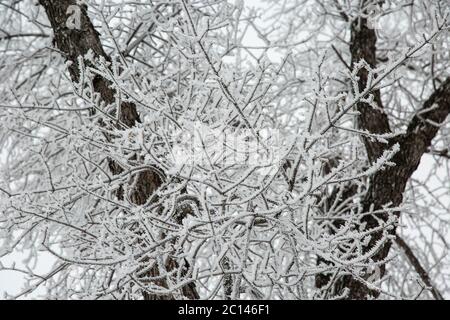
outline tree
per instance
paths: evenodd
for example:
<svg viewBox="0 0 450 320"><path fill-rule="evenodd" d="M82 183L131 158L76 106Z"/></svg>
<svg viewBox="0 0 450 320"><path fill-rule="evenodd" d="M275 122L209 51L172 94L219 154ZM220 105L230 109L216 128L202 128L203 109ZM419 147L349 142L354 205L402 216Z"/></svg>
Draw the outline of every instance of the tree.
<svg viewBox="0 0 450 320"><path fill-rule="evenodd" d="M28 284L21 293L7 297L16 298L39 292L44 286L46 298L99 299L294 299L443 298L447 294L449 181L448 122L450 103L448 2L441 0L408 2L360 0L305 0L267 1L259 7L245 7L243 1L210 0L128 1L23 0L0 3L0 117L1 121L0 258L24 249L28 256L23 266L0 264L0 271L24 273ZM51 255L55 265L43 276L32 265L45 253ZM418 166L423 158L430 168L422 180L413 175L426 172Z"/></svg>

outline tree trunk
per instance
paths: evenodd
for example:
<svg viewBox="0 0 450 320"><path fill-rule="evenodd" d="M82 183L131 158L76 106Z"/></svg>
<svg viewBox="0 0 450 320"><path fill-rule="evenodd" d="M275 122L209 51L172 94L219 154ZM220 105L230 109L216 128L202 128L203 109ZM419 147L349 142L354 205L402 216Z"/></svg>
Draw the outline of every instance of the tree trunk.
<svg viewBox="0 0 450 320"><path fill-rule="evenodd" d="M450 77L425 101L422 108L409 123L406 133L390 140L387 145L368 138L363 138L369 162L373 163L387 150L395 144L399 144L400 148L391 161L395 166L378 171L371 177L369 187L365 197L362 202L363 212L382 211L379 213L370 215L366 214L361 218L360 225L365 227L363 231L370 230L380 225L380 221L386 222L389 216L387 212L383 212L385 207L393 208L401 205L407 182L419 165L421 157L429 148L433 139L439 130L438 124L443 123L450 112ZM366 18L360 18L352 23L350 49L353 69L363 59L370 68L375 68L377 63L376 50L377 37L375 30L369 28ZM387 115L384 113L380 90L375 90L371 93L378 108L374 108L366 103L359 103L357 107L358 113L358 128L376 134L382 134L391 132ZM338 279L334 285L334 293L339 294L346 288L350 289L345 299L366 299L370 296L378 297L380 293L369 288L362 282L351 275L347 275ZM373 262L383 262L387 257L392 245L392 241L388 241L372 256ZM359 89L363 90L367 87L369 73L367 68L362 68L357 72ZM383 231L373 233L368 245L363 247L364 254L368 252L383 238ZM319 275L316 279L316 286L323 287L330 281L329 276ZM380 276L383 277L386 271L385 263L380 266ZM388 231L393 237L396 233L395 226ZM436 108L426 112L420 111L429 109L436 104ZM400 217L400 212L395 212L396 217ZM371 274L366 274L366 280ZM363 7L367 0L362 3Z"/></svg>
<svg viewBox="0 0 450 320"><path fill-rule="evenodd" d="M108 61L112 59L104 52L99 36L87 14L87 8L83 5L77 5L76 0L38 0L44 8L53 30L55 44L70 64L68 68L72 80L77 83L80 77L78 59L92 50L96 58L102 58ZM143 205L162 185L165 179L155 170L148 169L133 176L131 180L136 180L135 186L131 193L130 198L135 205ZM140 120L134 103L122 102L120 110L118 128L135 126ZM115 92L108 81L97 74L93 80L94 91L100 95L102 100L107 104L112 104L115 100ZM181 294L187 299L198 299L199 297L194 283L190 283L181 289ZM68 27L67 22L72 12L71 7L79 11L80 24L74 28ZM144 300L169 300L174 299L174 295L162 295L158 296L147 292L143 292ZM123 169L111 159L109 165L111 172L116 175L122 173ZM166 270L171 270L180 267L176 261L169 258L166 262ZM141 278L158 276L159 272L156 265ZM158 285L167 288L167 282L163 279L153 282ZM123 199L123 191L120 187L116 196ZM188 268L187 261L183 267Z"/></svg>

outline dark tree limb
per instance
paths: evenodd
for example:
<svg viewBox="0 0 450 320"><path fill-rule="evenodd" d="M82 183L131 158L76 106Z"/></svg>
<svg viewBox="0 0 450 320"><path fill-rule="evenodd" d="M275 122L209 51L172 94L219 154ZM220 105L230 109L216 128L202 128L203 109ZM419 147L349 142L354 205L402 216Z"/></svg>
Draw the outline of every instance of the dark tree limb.
<svg viewBox="0 0 450 320"><path fill-rule="evenodd" d="M416 116L411 120L406 133L391 141L385 148L389 148L395 143L400 144L400 149L391 160L396 165L379 171L372 176L367 194L362 203L364 213L373 210L382 210L384 206L396 207L401 205L407 182L417 168L423 155L430 147L432 141L439 129L440 124L444 122L450 112L450 79L447 79L427 100L423 105L422 112L418 112ZM360 281L349 276L344 280L345 284L341 286L350 288L349 299L365 299L369 294L376 297L380 294L369 289ZM373 215L365 215L360 221L365 224L366 231L379 226L379 221L385 221L389 218L387 213ZM388 256L392 243L389 241L372 257L374 261L383 261ZM374 233L366 248L366 252L371 249L382 236L382 232ZM381 269L381 276L385 275L385 265ZM395 228L389 232L395 235ZM401 214L397 212L397 217Z"/></svg>
<svg viewBox="0 0 450 320"><path fill-rule="evenodd" d="M432 283L428 273L423 267L418 259L414 254L412 250L408 245L401 237L397 235L396 240L397 245L402 249L409 261L423 282L430 290L433 296L437 300L445 300L441 294Z"/></svg>
<svg viewBox="0 0 450 320"><path fill-rule="evenodd" d="M447 148L445 149L439 150L435 150L429 149L427 152L430 154L442 157L446 159L450 159L450 152Z"/></svg>
<svg viewBox="0 0 450 320"><path fill-rule="evenodd" d="M79 67L78 58L82 57L92 50L96 58L102 58L110 63L111 59L105 52L100 41L99 35L92 24L87 14L87 8L84 6L77 6L76 1L72 0L39 0L45 10L52 27L54 34L54 40L58 48L64 53L66 60L71 62L68 68L72 81L79 82ZM93 80L93 84L95 92L99 93L103 101L111 105L115 100L115 90L111 88L109 81L96 74ZM137 112L135 104L123 102L121 106L121 113L118 120L129 127L134 126L136 122L140 122L139 116ZM69 17L68 10L70 6L74 6L80 9L80 28L69 28L66 24Z"/></svg>
<svg viewBox="0 0 450 320"><path fill-rule="evenodd" d="M77 5L76 0L39 0L39 2L44 8L53 30L55 43L59 50L63 53L66 60L70 62L69 71L72 81L78 82L80 77L79 70L79 57L84 57L91 49L97 59L101 58L110 63L111 58L107 55L103 48L98 34L88 16L86 6L81 6ZM131 201L137 205L142 205L146 203L150 196L154 194L164 183L164 178L155 170L149 169L134 175L131 180L135 181L135 186L130 195ZM115 102L115 90L111 88L111 83L107 80L97 74L93 80L94 91L99 94L102 100L107 104L111 104ZM122 102L119 117L119 121L129 127L136 125L140 120L136 107L133 103L126 102ZM80 10L80 25L75 28L71 28L67 26L70 10L69 6L74 6ZM181 294L188 299L198 299L199 297L194 283L190 283L181 289ZM163 296L158 296L144 292L143 295L144 299L153 300L169 300L175 298L171 295ZM109 163L110 171L116 175L124 171L118 164L111 160ZM177 262L169 258L165 267L169 270L180 267ZM154 277L159 275L157 266L141 277ZM167 288L166 280L158 280L158 284ZM123 199L123 191L119 190L117 196ZM183 268L188 266L186 261Z"/></svg>
<svg viewBox="0 0 450 320"><path fill-rule="evenodd" d="M403 195L407 182L419 165L422 155L429 150L432 141L444 121L450 112L450 79L447 79L424 103L422 108L413 118L409 124L406 133L393 139L386 144L363 137L363 141L366 148L369 162L373 163L387 150L395 144L399 143L400 149L391 160L396 165L379 171L371 177L369 187L365 197L362 202L363 212L379 211L383 212L385 207L398 207L403 202ZM353 69L362 59L371 68L376 67L376 43L377 39L375 30L368 28L367 18L359 18L351 24L351 42L350 47ZM359 103L356 108L359 112L358 123L359 128L375 134L383 134L391 132L387 115L383 111L380 91L376 90L372 92L377 109L365 103ZM346 299L365 299L370 296L379 297L379 292L370 289L362 282L349 275L341 277L336 283L337 290L350 289ZM380 222L386 222L389 217L388 212L374 215L365 214L361 219L361 224L365 230L370 230L379 226ZM385 261L392 245L392 241L387 241L371 258L376 262ZM359 89L363 90L368 84L369 70L362 68L357 72ZM363 248L364 252L370 251L383 236L383 230L373 234L368 244ZM385 264L381 264L380 275L382 278L385 273ZM389 231L391 235L395 235L395 227ZM369 1L363 0L363 7ZM395 215L399 217L400 213L396 211Z"/></svg>
<svg viewBox="0 0 450 320"><path fill-rule="evenodd" d="M377 63L376 47L377 37L374 29L369 28L367 18L360 18L352 22L351 27L351 41L350 45L351 59L351 68L354 69L359 62L365 61L370 68L375 68ZM378 89L373 91L374 101L378 108L374 108L370 105L366 103L358 103L357 108L359 115L357 119L359 128L363 129L375 134L383 134L391 132L387 115L384 113L380 90ZM367 137L363 137L364 142L370 162L376 161L383 153L387 146L379 141L374 141ZM361 67L357 73L359 90L363 90L367 87L369 78L369 70ZM369 1L364 0L363 5Z"/></svg>
<svg viewBox="0 0 450 320"><path fill-rule="evenodd" d="M345 20L343 21L347 21L348 22L350 20L348 16L345 12L345 11L342 6L339 2L338 0L333 0L335 4L336 7L339 11L340 16Z"/></svg>

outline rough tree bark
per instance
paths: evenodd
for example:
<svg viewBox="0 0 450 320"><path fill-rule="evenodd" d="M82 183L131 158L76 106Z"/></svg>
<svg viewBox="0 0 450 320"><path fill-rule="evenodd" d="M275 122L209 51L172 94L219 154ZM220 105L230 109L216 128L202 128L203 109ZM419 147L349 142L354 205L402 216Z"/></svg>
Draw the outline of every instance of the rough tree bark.
<svg viewBox="0 0 450 320"><path fill-rule="evenodd" d="M102 58L109 62L111 59L105 52L103 48L98 34L88 16L86 6L78 6L76 0L39 0L39 2L44 8L54 33L54 42L65 58L70 64L68 68L72 81L79 82L79 64L78 59L92 50L96 58ZM164 178L155 170L149 169L134 175L131 180L136 180L135 186L130 195L130 199L134 204L139 205L146 203L150 196L164 184ZM118 117L119 121L116 125L118 128L127 127L132 127L137 123L141 121L135 105L128 102L122 102ZM115 102L115 92L108 81L100 76L96 75L93 80L94 91L99 94L101 98L107 105ZM75 6L80 9L80 24L79 28L69 28L66 24L69 17L69 11L68 10L70 6ZM198 299L199 297L194 283L190 283L182 288L181 293L186 299ZM155 295L147 292L143 292L144 299L149 300L169 300L174 299L174 295ZM109 165L111 172L115 175L122 173L123 169L114 161L110 160ZM169 271L179 267L177 262L169 258L165 266ZM159 275L157 265L141 277L149 277L154 277ZM166 281L162 279L153 282L161 287L167 287ZM123 199L123 191L119 190L116 197Z"/></svg>
<svg viewBox="0 0 450 320"><path fill-rule="evenodd" d="M423 104L422 109L418 111L409 124L405 133L392 139L386 144L366 138L363 139L369 162L374 163L384 152L398 142L400 149L391 161L396 165L377 172L370 179L370 185L362 204L363 212L369 212L378 210L382 212L384 207L397 207L402 203L404 191L408 181L419 165L421 157L429 148L439 129L439 124L443 123L450 112L450 78L447 78L441 85ZM376 48L377 37L374 29L369 28L367 19L361 18L351 24L351 40L350 47L352 68L363 59L373 69L377 63ZM358 120L359 129L378 134L391 133L388 117L384 112L380 91L376 90L371 93L378 108L374 108L366 103L358 103L357 108L359 113ZM339 293L345 288L349 289L346 299L366 299L370 296L379 297L379 292L369 289L364 283L349 275L341 278L336 284L338 288L334 291ZM365 225L365 230L369 230L379 226L380 221L386 222L389 214L385 213L365 215L361 218L361 225ZM387 257L393 243L389 240L375 254L372 258L375 262L383 261ZM363 90L368 85L368 71L365 67L357 72L359 89ZM362 249L366 252L372 249L384 234L380 231L373 234L368 244ZM386 273L386 267L383 263L380 269L381 277ZM395 227L389 231L394 236L396 231ZM362 6L363 6L370 1L364 0ZM400 211L395 214L400 217ZM436 107L429 110L432 106Z"/></svg>
<svg viewBox="0 0 450 320"><path fill-rule="evenodd" d="M368 139L363 139L369 162L374 162L388 149L398 142L400 150L392 160L396 165L377 172L371 177L369 188L362 203L364 212L381 210L386 206L395 207L401 204L407 182L417 167L423 154L428 151L432 141L440 127L435 125L444 122L450 111L450 79L446 79L436 91L424 102L421 110L411 120L405 133L392 139L386 144ZM87 14L86 8L81 7L81 25L79 29L67 28L66 23L68 17L67 10L69 6L76 5L76 0L38 0L44 8L53 30L55 43L67 61L70 61L69 71L72 81L79 81L79 72L78 57L83 56L91 49L97 57L101 57L108 61L112 61L102 47L99 36ZM363 59L371 68L377 65L376 48L377 37L374 30L369 28L366 18L361 18L351 24L351 42L350 47L352 68ZM372 92L378 109L361 102L356 106L359 112L358 125L360 129L379 134L391 132L387 115L383 111L383 105L379 89ZM155 171L149 169L136 175L137 184L130 198L137 205L145 203L164 182L164 178ZM350 275L340 278L335 285L340 288L337 293L344 288L349 288L348 299L365 299L371 296L378 297L378 293ZM94 90L107 105L115 102L115 93L106 79L96 75L93 81ZM120 124L131 127L140 121L135 104L122 102L119 117ZM387 221L388 213L379 213L375 215L364 215L361 219L361 223L368 230L378 226L380 221ZM388 241L373 257L373 261L382 261L388 256L392 243ZM182 289L182 294L189 299L198 299L198 294L192 282ZM368 70L362 67L358 73L360 90L364 89L368 81ZM364 251L371 250L382 237L382 232L374 233ZM123 169L111 160L109 166L113 174L120 174ZM144 299L173 299L173 296L159 296L143 293ZM176 261L167 261L167 269L177 267ZM385 274L385 265L381 269L381 277ZM148 276L157 275L156 268ZM395 236L395 227L390 232ZM166 286L163 280L158 285Z"/></svg>

